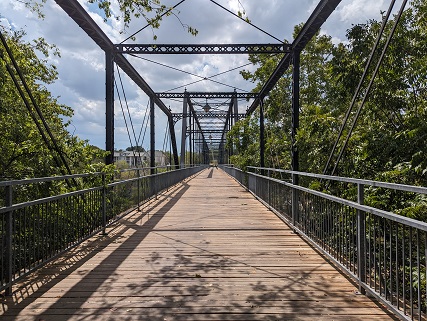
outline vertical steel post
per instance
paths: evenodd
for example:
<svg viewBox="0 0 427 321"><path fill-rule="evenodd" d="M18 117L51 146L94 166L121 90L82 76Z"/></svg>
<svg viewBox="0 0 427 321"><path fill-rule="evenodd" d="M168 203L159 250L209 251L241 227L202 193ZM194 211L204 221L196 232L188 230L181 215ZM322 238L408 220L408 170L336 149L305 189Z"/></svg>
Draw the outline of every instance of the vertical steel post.
<svg viewBox="0 0 427 321"><path fill-rule="evenodd" d="M299 157L298 150L296 142L296 136L299 126L300 95L300 51L294 51L293 56L293 70L292 75L293 79L292 84L292 128L291 132L292 146L292 171L299 171ZM295 222L298 221L298 190L294 188L292 190L292 223L295 227ZM295 186L299 184L299 179L297 174L292 174L292 182Z"/></svg>
<svg viewBox="0 0 427 321"><path fill-rule="evenodd" d="M181 155L180 166L181 168L185 168L185 159L186 141L187 121L186 119L187 115L187 107L188 103L187 99L188 95L186 91L185 92L185 93L183 101L183 105L182 122L182 127L181 146Z"/></svg>
<svg viewBox="0 0 427 321"><path fill-rule="evenodd" d="M234 121L233 125L235 125L238 121L238 102L236 89L234 90L235 94L233 98L233 104L234 112L233 110Z"/></svg>
<svg viewBox="0 0 427 321"><path fill-rule="evenodd" d="M106 151L110 153L106 156L105 163L108 165L114 163L114 54L110 51L106 51L105 55L106 63Z"/></svg>
<svg viewBox="0 0 427 321"><path fill-rule="evenodd" d="M151 97L150 100L150 175L151 173L150 182L151 194L154 195L157 193L156 185L156 181L157 177L155 176L156 172L155 153L155 110L154 97ZM157 196L156 194L156 198L157 200Z"/></svg>
<svg viewBox="0 0 427 321"><path fill-rule="evenodd" d="M172 148L174 163L175 167L173 168L178 169L179 167L179 160L177 148L176 138L175 131L175 127L174 123L173 118L174 117L170 116L168 118L169 123L170 135Z"/></svg>
<svg viewBox="0 0 427 321"><path fill-rule="evenodd" d="M234 126L238 121L238 102L237 95L235 95L233 99L234 117ZM234 155L235 146L233 144L232 146L232 151L231 155ZM227 162L228 163L230 163L229 159ZM236 89L235 92L236 94Z"/></svg>
<svg viewBox="0 0 427 321"><path fill-rule="evenodd" d="M155 159L155 108L154 97L151 97L150 100L150 159L151 175L155 174L155 170L154 167L156 166Z"/></svg>
<svg viewBox="0 0 427 321"><path fill-rule="evenodd" d="M263 100L261 100L260 105L260 167L263 168L265 167L265 133L264 114L264 104ZM262 172L263 174L263 169Z"/></svg>
<svg viewBox="0 0 427 321"><path fill-rule="evenodd" d="M106 216L107 210L107 199L106 201L107 195L106 177L106 173L102 173L102 187L103 185L102 192L102 223L103 229L101 234L103 235L107 235L106 231L107 219L107 214Z"/></svg>
<svg viewBox="0 0 427 321"><path fill-rule="evenodd" d="M142 211L140 209L141 198L140 191L140 171L141 170L137 169L137 195L138 193L137 198L137 210L138 212Z"/></svg>
<svg viewBox="0 0 427 321"><path fill-rule="evenodd" d="M361 211L362 210L357 210L357 254L358 266L359 288L359 292L362 294L366 294L365 290L362 286L362 282L366 283L366 216L365 212ZM364 184L358 184L358 203L362 205L364 204Z"/></svg>
<svg viewBox="0 0 427 321"><path fill-rule="evenodd" d="M5 214L6 219L5 234L6 240L5 257L6 265L5 267L7 288L5 290L5 296L12 296L13 267L13 211L10 211ZM13 186L9 185L5 189L6 195L5 204L7 208L13 205Z"/></svg>
<svg viewBox="0 0 427 321"><path fill-rule="evenodd" d="M191 108L190 106L189 117L188 116L189 124L189 158L189 163L191 168L192 162L192 152L193 154L192 145L192 129L193 131L192 124L192 113Z"/></svg>

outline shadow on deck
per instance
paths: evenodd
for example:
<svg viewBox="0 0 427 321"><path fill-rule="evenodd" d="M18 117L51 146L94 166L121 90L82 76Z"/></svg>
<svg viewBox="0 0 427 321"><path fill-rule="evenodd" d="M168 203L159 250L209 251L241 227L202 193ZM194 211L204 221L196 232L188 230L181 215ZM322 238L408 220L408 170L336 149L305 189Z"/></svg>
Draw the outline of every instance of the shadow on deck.
<svg viewBox="0 0 427 321"><path fill-rule="evenodd" d="M13 297L2 300L1 320L235 320L346 320L388 320L394 317L368 298L358 294L355 286L251 195L219 169L211 168L176 186L145 205L141 212L134 211L110 229L107 236L92 238L66 256L41 269L25 282L15 287Z"/></svg>

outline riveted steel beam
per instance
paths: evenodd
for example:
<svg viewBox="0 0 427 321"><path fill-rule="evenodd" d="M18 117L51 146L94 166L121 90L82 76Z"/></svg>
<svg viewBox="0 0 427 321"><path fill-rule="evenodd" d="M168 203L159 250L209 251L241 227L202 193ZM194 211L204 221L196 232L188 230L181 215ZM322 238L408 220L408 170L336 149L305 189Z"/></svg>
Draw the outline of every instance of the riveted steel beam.
<svg viewBox="0 0 427 321"><path fill-rule="evenodd" d="M209 113L202 112L198 112L196 111L195 113L198 119L203 119L207 118L216 119L224 119L228 117L228 113L224 111L225 112L207 112ZM186 114L178 113L173 113L172 116L175 122L180 120L184 117L188 117L190 116L187 112ZM237 114L238 120L242 119L246 117L246 114L240 113L241 114Z"/></svg>
<svg viewBox="0 0 427 321"><path fill-rule="evenodd" d="M261 53L268 54L287 53L291 52L291 45L282 43L278 44L191 44L119 44L115 45L116 52L126 54L252 54Z"/></svg>
<svg viewBox="0 0 427 321"><path fill-rule="evenodd" d="M171 113L164 103L157 97L152 89L145 81L129 62L121 53L117 53L115 46L108 37L90 16L77 0L55 0L56 3L78 24L99 47L106 52L114 53L114 62L139 86L149 97L154 99L155 104L167 115L171 115Z"/></svg>
<svg viewBox="0 0 427 321"><path fill-rule="evenodd" d="M220 98L227 99L235 97L239 99L247 99L256 98L260 95L257 93L247 93L225 92L189 92L185 92L177 93L158 93L154 94L159 98L176 99L183 99L187 94L190 99L198 99L196 98L205 99L222 99Z"/></svg>

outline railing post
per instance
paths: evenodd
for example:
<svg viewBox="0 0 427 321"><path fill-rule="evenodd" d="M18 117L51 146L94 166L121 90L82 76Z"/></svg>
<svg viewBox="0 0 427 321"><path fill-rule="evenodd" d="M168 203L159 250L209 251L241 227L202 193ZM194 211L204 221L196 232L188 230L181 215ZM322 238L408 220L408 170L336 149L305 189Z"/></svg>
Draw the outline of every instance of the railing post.
<svg viewBox="0 0 427 321"><path fill-rule="evenodd" d="M106 202L107 194L106 177L106 173L102 173L102 187L103 185L102 192L102 223L103 229L101 234L103 235L107 235L106 231L107 219L107 214L106 216L107 208L107 200Z"/></svg>
<svg viewBox="0 0 427 321"><path fill-rule="evenodd" d="M268 169L267 172L268 187L267 191L268 193L267 197L268 201L268 205L271 206L271 200L270 193L271 195L270 182L270 169Z"/></svg>
<svg viewBox="0 0 427 321"><path fill-rule="evenodd" d="M366 294L365 290L362 286L362 282L366 282L366 220L366 216L365 212L361 210L357 210L357 242L358 250L357 254L358 260L358 266L359 288L359 292L362 294ZM358 184L358 203L362 205L364 204L364 184Z"/></svg>
<svg viewBox="0 0 427 321"><path fill-rule="evenodd" d="M13 212L12 210L6 213L6 225L5 229L6 243L6 251L5 255L6 261L6 284L8 285L5 291L5 296L12 296L13 267ZM5 204L7 208L13 205L13 187L9 184L6 188L6 195Z"/></svg>
<svg viewBox="0 0 427 321"><path fill-rule="evenodd" d="M137 211L139 212L141 211L140 208L141 199L140 194L140 171L141 170L137 169L137 195L138 193L137 198Z"/></svg>
<svg viewBox="0 0 427 321"><path fill-rule="evenodd" d="M299 194L297 189L293 187L292 190L292 224L295 228L295 225L298 220L298 202ZM298 185L298 175L294 174L292 174L292 181L293 185Z"/></svg>

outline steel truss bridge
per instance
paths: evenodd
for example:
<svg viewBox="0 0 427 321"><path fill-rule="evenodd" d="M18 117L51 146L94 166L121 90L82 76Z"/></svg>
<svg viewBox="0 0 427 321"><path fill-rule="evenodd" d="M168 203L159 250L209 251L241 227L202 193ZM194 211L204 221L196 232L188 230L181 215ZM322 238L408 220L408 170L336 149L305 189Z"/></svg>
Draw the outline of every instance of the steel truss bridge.
<svg viewBox="0 0 427 321"><path fill-rule="evenodd" d="M184 297L206 296L222 288L206 281L196 268L189 277L179 269L186 268L189 258L170 250L189 251L191 257L208 257L211 261L191 262L190 268L196 267L217 277L216 269L222 269L232 263L233 269L243 269L247 275L258 273L275 277L266 281L271 287L253 303L260 305L274 293L282 294L297 291L297 298L291 302L299 312L307 312L307 304L315 306L314 311L324 311L318 300L331 293L318 295L320 285L335 281L322 276L311 284L310 278L326 266L324 261L309 262L306 268L311 271L289 270L298 278L281 276L294 262L308 260L320 253L348 276L357 282L359 294L369 294L402 319L425 320L427 313L426 275L427 257L427 223L405 218L384 210L364 205L366 187L418 194L425 198L427 188L397 184L300 172L296 135L299 125L300 95L300 54L342 0L320 0L292 43L256 44L114 44L77 0L54 0L68 14L105 53L106 99L106 151L110 152L105 161L108 165L114 163L114 89L115 67L120 68L150 98L150 167L123 172L119 174L132 179L112 177L110 183L105 173L80 174L29 180L0 182L1 194L4 198L0 211L0 249L4 257L0 265L0 289L10 296L15 285L31 273L85 242L89 238L122 220L125 228L112 237L116 239L126 238L126 256L122 253L107 262L115 273L126 260L125 270L131 270L125 277L133 281L126 289L126 300L139 288L159 298L158 289L152 290L152 286L159 283L158 279L148 277L142 285L132 280L148 271L139 269L142 259L155 267L162 260L165 281L172 274L189 282L197 282L191 292L179 292ZM251 54L280 54L279 62L258 93L232 91L228 92L155 92L125 56L132 55ZM286 71L292 67L292 170L265 168L265 137L264 100ZM227 144L227 135L237 122L252 115L257 110L259 114L259 166L240 169L225 165L233 153L233 144ZM109 269L89 266L75 274L80 281L70 285L71 306L90 306L90 300L80 300L80 296L91 285L104 296L112 288L121 287L109 297L115 300L124 286L114 284L118 275L108 275L111 284L100 284L98 273ZM166 114L168 121L173 161L170 167L155 168L155 108ZM90 188L18 203L14 193L26 191L28 184L65 185L72 182L98 182ZM352 304L366 304L365 299L337 297L326 303L339 302L333 309L363 320L373 310L379 318L389 318L390 314L369 301L362 309L362 318ZM357 200L328 194L302 186L298 177L352 186L357 192ZM257 219L260 211L268 212L264 207L256 208L253 197L240 196L249 191L289 226L289 231L274 224L267 228ZM191 215L192 228L182 229L182 216L172 218L165 226L158 225L187 191L190 195L185 206L177 210ZM228 236L241 246L230 255L219 255L210 248L205 251L199 241L204 234L215 233L215 246L221 244L221 251L229 251ZM209 194L209 182L213 181L222 188L225 177L224 171L247 189L232 194L239 186L230 189L226 185L219 200ZM183 307L185 316L198 312L183 301L171 301L162 310L172 309L180 313ZM61 265L41 275L44 282L62 283L55 280L62 270ZM267 240L256 255L249 251L246 243L238 243L244 234L250 245L257 246L258 240ZM169 99L182 100L182 113L173 113L164 102ZM282 266L262 264L266 256L275 263L284 252L288 255ZM207 225L216 219L235 225L230 229ZM144 256L147 249L157 246L166 253L160 258L156 249L150 258ZM263 291L264 283L256 284L250 275L250 292ZM41 233L29 239L26 234L16 232L17 227ZM292 253L277 235L292 237ZM175 133L177 122L181 122L181 145L179 150ZM70 305L56 293L62 303L51 309L64 311ZM309 285L314 289L301 301L301 288ZM238 113L241 99L250 102L245 113ZM304 253L295 250L294 242L300 236L309 243L298 243L298 249L304 248ZM205 169L216 159L223 170ZM254 312L239 306L238 318ZM148 245L135 255L130 252L145 241ZM257 263L246 264L234 258L241 255ZM69 260L80 266L80 255L77 251ZM269 303L276 311L282 299L274 298ZM224 215L221 208L232 206L235 213ZM201 167L185 165L195 163L196 156L201 156ZM109 318L119 308L108 304ZM179 261L171 268L166 263L173 257ZM40 308L37 303L28 307L33 313ZM24 284L22 294L35 287ZM203 200L204 207L197 207L194 200ZM129 219L126 209L136 206ZM178 234L185 234L185 241L175 239ZM155 242L146 239L148 235L157 237ZM16 307L6 313L19 314ZM189 184L188 177L193 178L205 172ZM169 287L175 292L181 284ZM145 201L151 208L141 208ZM62 222L58 213L68 218ZM131 304L127 300L119 309ZM207 245L213 240L202 239ZM90 307L98 314L101 309ZM56 214L54 222L47 220ZM286 282L286 287L280 287L280 282ZM319 315L311 313L310 320ZM162 241L166 244L163 249L159 245ZM269 245L268 254L263 250Z"/></svg>
<svg viewBox="0 0 427 321"><path fill-rule="evenodd" d="M115 64L126 73L150 98L150 149L152 153L150 157L151 165L155 165L155 111L156 105L168 118L169 131L174 164L183 166L185 162L185 157L188 145L190 158L194 157L195 151L203 155L204 162L209 163L210 149L215 148L220 156L219 163L226 163L233 152L232 147L226 148L226 139L227 133L236 122L244 116L239 113L238 99L252 99L251 105L247 108L246 116L250 116L259 106L261 116L260 129L261 143L260 150L261 168L265 165L264 151L265 147L263 109L263 100L288 68L293 65L293 121L292 125L293 141L299 125L299 67L300 53L341 1L337 0L321 0L299 33L292 43L258 44L199 44L195 45L181 44L114 44L78 2L65 0L55 0L58 5L81 27L105 53L106 73L106 150L111 152L105 161L109 164L113 163L114 141L114 70ZM128 54L136 55L169 54L247 54L250 53L279 54L283 56L270 77L266 82L259 93L241 93L237 92L213 93L209 92L201 93L184 92L180 93L156 93L126 58ZM199 99L205 99L205 104L209 105L208 100L221 98L226 106L225 110L219 113L209 112L203 116L196 111L195 107L204 103ZM162 99L183 99L183 110L181 116L172 113ZM182 119L181 132L181 147L179 153L175 133L175 125L178 119ZM298 151L293 143L293 169L298 171ZM204 119L211 119L210 126L214 124L215 130L209 133L204 131Z"/></svg>

